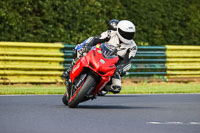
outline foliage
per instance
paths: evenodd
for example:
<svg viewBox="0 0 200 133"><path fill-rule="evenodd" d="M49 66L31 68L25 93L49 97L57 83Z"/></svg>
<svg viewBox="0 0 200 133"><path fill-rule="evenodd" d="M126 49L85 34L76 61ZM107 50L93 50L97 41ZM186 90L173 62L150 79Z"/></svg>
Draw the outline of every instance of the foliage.
<svg viewBox="0 0 200 133"><path fill-rule="evenodd" d="M119 20L126 19L133 21L136 26L137 33L135 39L137 44L142 45L163 45L167 44L194 45L200 45L200 0L56 0L52 1L46 0L0 0L0 41L17 41L40 42L65 42L70 44L75 43L79 43L91 36L97 36L107 29L107 23L109 20L114 18Z"/></svg>

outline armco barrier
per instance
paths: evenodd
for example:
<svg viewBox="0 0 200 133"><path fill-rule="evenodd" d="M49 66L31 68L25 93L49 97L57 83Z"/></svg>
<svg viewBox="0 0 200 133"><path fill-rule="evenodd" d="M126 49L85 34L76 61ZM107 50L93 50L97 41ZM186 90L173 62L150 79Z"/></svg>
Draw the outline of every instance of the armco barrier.
<svg viewBox="0 0 200 133"><path fill-rule="evenodd" d="M63 82L61 78L62 73L69 65L72 60L72 55L73 49L75 45L70 45L59 43L40 43L18 42L0 42L0 83L52 83L56 83ZM168 45L164 46L139 46L138 51L136 57L132 61L132 67L127 76L131 76L134 81L154 80L159 81L194 81L200 79L200 46L177 46Z"/></svg>
<svg viewBox="0 0 200 133"><path fill-rule="evenodd" d="M166 66L167 68L166 73L167 71L166 79L169 81L200 81L200 46L179 46L167 45L166 48L166 53L167 57Z"/></svg>
<svg viewBox="0 0 200 133"><path fill-rule="evenodd" d="M72 55L72 52L68 53L65 54L60 51L66 47L66 46L59 43L36 43L4 42L0 42L0 83L53 83L62 82L61 78L60 77L63 71L63 67L64 57L69 54L69 56ZM70 45L69 47L66 48L70 48ZM69 60L71 60L70 57Z"/></svg>

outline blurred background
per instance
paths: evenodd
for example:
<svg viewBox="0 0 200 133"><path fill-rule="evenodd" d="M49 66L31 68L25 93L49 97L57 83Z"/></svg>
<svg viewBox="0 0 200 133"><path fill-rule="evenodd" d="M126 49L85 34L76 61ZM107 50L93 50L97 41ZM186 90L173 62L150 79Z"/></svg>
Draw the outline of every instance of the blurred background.
<svg viewBox="0 0 200 133"><path fill-rule="evenodd" d="M124 19L132 21L136 27L135 41L138 46L138 51L136 56L132 61L132 66L127 77L123 78L123 93L191 93L200 92L200 13L200 0L0 0L0 90L0 94L63 94L65 90L61 76L71 63L72 59L73 48L78 44L82 42L89 37L94 36L99 36L102 32L106 31L109 20L113 19L124 20ZM45 84L57 84L52 89L41 88L37 86L28 93L28 87L20 86L19 92L17 87L1 85L12 85L15 84L34 84L38 85ZM155 82L159 83L151 86L150 87L149 83ZM195 82L194 84L179 84L182 83L190 83ZM144 87L137 83L139 83L144 83ZM59 90L58 84L62 84ZM168 84L159 84L164 82ZM53 90L48 93L47 90ZM59 91L55 92L56 88ZM171 82L176 84L169 84Z"/></svg>
<svg viewBox="0 0 200 133"><path fill-rule="evenodd" d="M117 19L121 20L124 19L131 20L136 26L136 33L135 40L138 45L181 45L200 45L200 0L55 0L51 1L47 0L0 0L0 41L29 42L64 42L68 44L76 44L81 42L91 36L97 36L107 29L107 24L110 19Z"/></svg>

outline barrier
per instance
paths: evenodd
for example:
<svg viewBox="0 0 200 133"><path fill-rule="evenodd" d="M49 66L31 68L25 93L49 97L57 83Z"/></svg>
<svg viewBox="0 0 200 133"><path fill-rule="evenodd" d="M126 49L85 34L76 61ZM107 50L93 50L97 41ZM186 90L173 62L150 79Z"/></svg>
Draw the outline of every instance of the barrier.
<svg viewBox="0 0 200 133"><path fill-rule="evenodd" d="M58 83L63 82L61 78L63 71L68 67L72 60L72 55L73 49L75 45L70 45L59 43L41 43L19 42L0 42L0 84L15 83ZM127 74L132 77L133 81L147 81L151 80L158 81L195 81L200 79L200 46L179 46L168 45L164 46L139 46L136 56L132 61L132 65L131 69Z"/></svg>
<svg viewBox="0 0 200 133"><path fill-rule="evenodd" d="M166 63L167 69L167 73L166 77L167 81L175 81L173 80L180 81L187 81L185 82L192 81L199 81L200 79L200 46L182 46L166 45L166 51L167 59Z"/></svg>
<svg viewBox="0 0 200 133"><path fill-rule="evenodd" d="M62 82L60 75L61 75L63 71L63 67L62 63L65 59L62 57L66 56L60 50L65 47L63 44L57 43L35 43L13 42L0 42L0 83L53 83Z"/></svg>

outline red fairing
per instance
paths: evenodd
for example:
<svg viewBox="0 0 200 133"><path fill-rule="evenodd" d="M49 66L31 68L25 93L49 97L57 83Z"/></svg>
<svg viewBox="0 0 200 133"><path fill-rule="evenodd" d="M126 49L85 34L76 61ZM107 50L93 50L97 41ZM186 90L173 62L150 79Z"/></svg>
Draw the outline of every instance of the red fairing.
<svg viewBox="0 0 200 133"><path fill-rule="evenodd" d="M70 74L70 76L73 83L74 81L74 80L82 71L84 67L88 67L88 63L86 59L86 57L83 57L79 59L74 66Z"/></svg>
<svg viewBox="0 0 200 133"><path fill-rule="evenodd" d="M110 80L111 77L102 77L102 80L100 82L96 87L92 94L94 95L98 93Z"/></svg>
<svg viewBox="0 0 200 133"><path fill-rule="evenodd" d="M90 69L91 69L97 73L101 76L113 76L114 73L116 68L115 64L117 63L119 58L117 57L109 59L104 58L101 52L100 46L98 44L95 49L96 50L91 50L86 57L86 58L89 62L89 65Z"/></svg>
<svg viewBox="0 0 200 133"><path fill-rule="evenodd" d="M73 83L74 81L74 79L81 73L84 68L84 67L88 67L93 71L99 75L101 76L101 80L97 86L96 87L94 93L99 93L97 92L101 90L101 88L103 88L106 83L110 81L110 77L113 76L116 69L116 68L115 64L117 63L119 59L118 56L114 57L115 58L108 59L104 58L101 51L100 44L97 44L95 48L89 51L87 55L78 60L76 64L74 66L72 70L70 76Z"/></svg>

